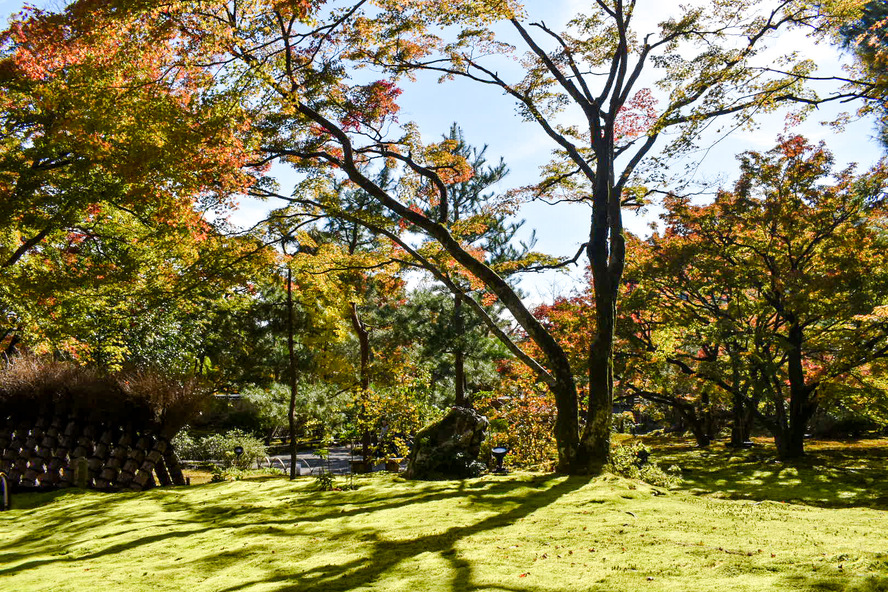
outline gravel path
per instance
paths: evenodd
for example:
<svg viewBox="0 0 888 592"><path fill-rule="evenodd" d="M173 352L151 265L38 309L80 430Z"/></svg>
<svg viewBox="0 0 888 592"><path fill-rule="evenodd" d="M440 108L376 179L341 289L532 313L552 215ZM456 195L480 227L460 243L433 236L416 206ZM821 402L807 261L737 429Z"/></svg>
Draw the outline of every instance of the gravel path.
<svg viewBox="0 0 888 592"><path fill-rule="evenodd" d="M360 460L360 454L352 455L350 446L341 446L327 448L329 454L327 460L323 459L317 454L315 449L307 450L302 450L298 453L299 475L313 475L325 469L334 474L343 475L351 473L350 459ZM268 457L272 467L279 468L289 471L290 454L279 454ZM374 466L373 471L379 471L384 469L384 463L380 462ZM402 471L406 466L406 459L402 466ZM268 466L264 461L262 466Z"/></svg>

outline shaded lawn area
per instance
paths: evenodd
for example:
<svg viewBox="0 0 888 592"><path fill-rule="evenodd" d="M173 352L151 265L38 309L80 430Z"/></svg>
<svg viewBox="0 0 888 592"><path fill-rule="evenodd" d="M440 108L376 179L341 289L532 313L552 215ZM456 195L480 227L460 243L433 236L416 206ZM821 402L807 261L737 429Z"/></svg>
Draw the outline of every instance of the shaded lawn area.
<svg viewBox="0 0 888 592"><path fill-rule="evenodd" d="M779 461L772 439L755 437L753 448L736 450L726 447L724 442L715 443L707 449L696 448L691 440L680 438L642 438L624 440L645 442L654 452L652 457L663 469L672 466L681 470L682 490L732 499L770 500L804 504L827 508L866 507L888 510L888 439L867 439L847 442L810 440L806 442L806 457L792 462Z"/></svg>
<svg viewBox="0 0 888 592"><path fill-rule="evenodd" d="M888 511L877 496L884 495L885 472L864 475L880 493L859 494L861 483L841 480L826 481L813 505L782 503L775 494L793 480L785 473L756 486L751 466L722 458L716 447L709 458L674 441L664 443L660 459L672 459L691 469L682 488L669 491L614 476L586 479L524 473L456 482L409 482L385 474L361 477L357 491L316 492L311 477L292 482L276 477L120 494L72 491L17 496L14 510L0 514L0 586L7 591L69 591L107 587L116 590L327 592L354 590L414 591L711 590L845 590L859 592L888 590ZM741 484L728 487L724 495L749 499L725 499L706 492L735 470ZM849 466L835 473L844 479ZM885 454L886 445L871 454Z"/></svg>

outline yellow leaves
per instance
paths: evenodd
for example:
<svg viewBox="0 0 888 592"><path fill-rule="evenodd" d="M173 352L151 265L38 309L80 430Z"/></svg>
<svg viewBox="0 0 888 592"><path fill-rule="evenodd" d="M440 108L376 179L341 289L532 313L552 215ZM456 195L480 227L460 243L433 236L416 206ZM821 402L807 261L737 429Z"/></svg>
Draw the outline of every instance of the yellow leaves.
<svg viewBox="0 0 888 592"><path fill-rule="evenodd" d="M428 167L435 171L445 185L450 185L467 181L474 176L473 168L466 158L454 152L459 144L454 140L448 139L438 143L428 145L424 151L424 157Z"/></svg>
<svg viewBox="0 0 888 592"><path fill-rule="evenodd" d="M860 315L856 315L853 317L853 321L870 323L873 322L883 322L888 321L888 305L880 305L873 308L868 314Z"/></svg>
<svg viewBox="0 0 888 592"><path fill-rule="evenodd" d="M530 251L519 258L507 260L493 265L494 270L501 275L509 275L517 271L537 266L553 266L563 262L561 258L538 252Z"/></svg>
<svg viewBox="0 0 888 592"><path fill-rule="evenodd" d="M656 347L652 358L658 361L663 361L668 357L674 354L682 344L683 340L682 332L677 327L671 326L666 326L656 329L651 334L651 342Z"/></svg>
<svg viewBox="0 0 888 592"><path fill-rule="evenodd" d="M468 237L474 235L479 235L485 232L490 226L492 219L491 215L478 215L463 220L459 220L450 226L450 233L456 238Z"/></svg>

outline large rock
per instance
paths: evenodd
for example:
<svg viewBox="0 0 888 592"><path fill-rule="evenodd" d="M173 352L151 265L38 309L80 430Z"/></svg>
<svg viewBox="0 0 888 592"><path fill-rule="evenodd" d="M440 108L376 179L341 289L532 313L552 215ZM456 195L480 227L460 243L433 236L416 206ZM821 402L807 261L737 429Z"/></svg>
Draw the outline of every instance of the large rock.
<svg viewBox="0 0 888 592"><path fill-rule="evenodd" d="M420 431L416 437L409 458L405 476L410 479L434 480L439 479L460 479L480 475L487 467L477 460L489 423L487 419L473 410L462 407L452 407L444 418Z"/></svg>

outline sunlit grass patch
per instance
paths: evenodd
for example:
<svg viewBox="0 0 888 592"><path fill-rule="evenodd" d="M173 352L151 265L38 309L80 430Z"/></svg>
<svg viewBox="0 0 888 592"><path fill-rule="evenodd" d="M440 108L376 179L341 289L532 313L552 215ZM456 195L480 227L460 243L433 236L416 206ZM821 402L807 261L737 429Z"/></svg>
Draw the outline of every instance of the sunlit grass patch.
<svg viewBox="0 0 888 592"><path fill-rule="evenodd" d="M135 592L152 590L197 592L382 590L407 591L718 590L888 590L888 514L869 503L872 499L831 478L818 486L832 491L829 504L782 503L781 486L817 473L807 466L747 467L748 459L717 448L707 454L675 447L657 455L690 468L683 489L669 491L611 475L593 479L522 473L456 482L409 482L385 474L360 477L357 490L318 492L311 477L292 482L271 477L136 493L106 494L72 491L17 496L15 509L0 516L0 582L6 590L63 592L108 586ZM715 479L728 481L726 492L716 492Z"/></svg>

